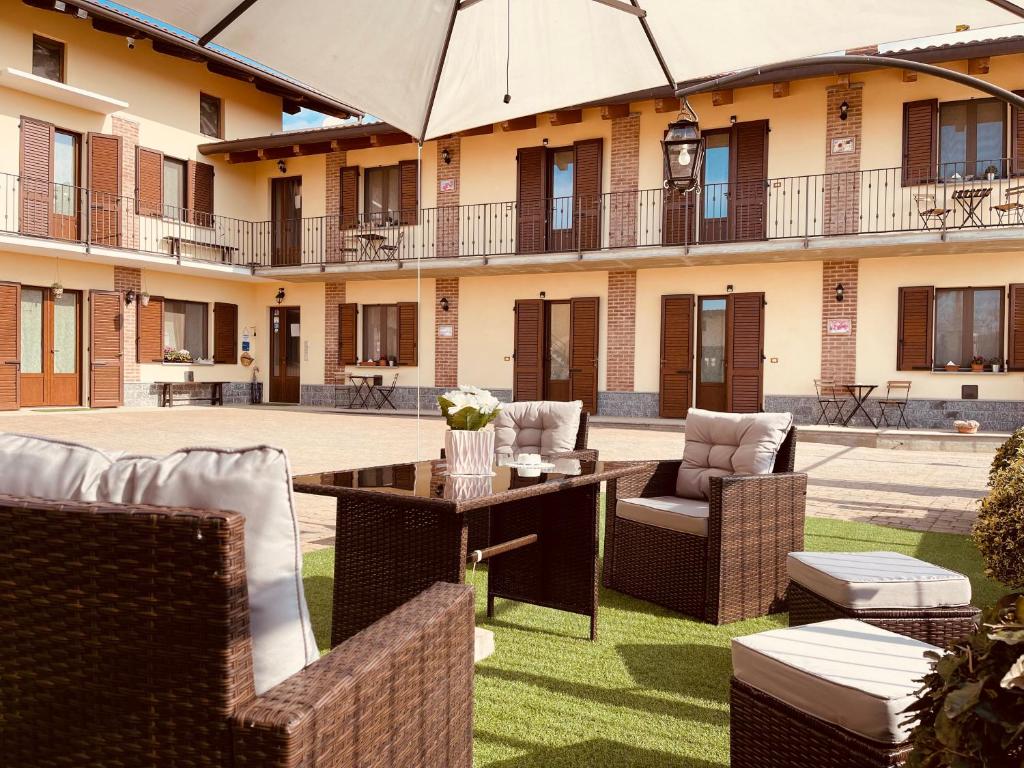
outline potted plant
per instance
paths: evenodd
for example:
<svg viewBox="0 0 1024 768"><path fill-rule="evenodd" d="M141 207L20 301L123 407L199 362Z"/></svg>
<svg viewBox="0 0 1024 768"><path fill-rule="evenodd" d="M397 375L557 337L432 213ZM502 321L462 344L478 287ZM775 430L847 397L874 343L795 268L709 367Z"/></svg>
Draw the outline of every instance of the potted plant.
<svg viewBox="0 0 1024 768"><path fill-rule="evenodd" d="M438 397L438 403L449 428L445 435L445 454L449 475L491 475L494 455L494 431L486 428L500 412L500 403L490 392L473 386L461 386Z"/></svg>
<svg viewBox="0 0 1024 768"><path fill-rule="evenodd" d="M53 297L55 301L59 301L63 295L64 289L62 284L58 281L51 284L51 290Z"/></svg>
<svg viewBox="0 0 1024 768"><path fill-rule="evenodd" d="M1001 357L997 356L990 359L989 362L992 372L997 373L1001 372L1002 365L1002 361Z"/></svg>
<svg viewBox="0 0 1024 768"><path fill-rule="evenodd" d="M986 167L985 172L986 179L989 181L993 181L998 173L998 168L994 165L991 164Z"/></svg>
<svg viewBox="0 0 1024 768"><path fill-rule="evenodd" d="M163 353L164 362L177 363L192 363L193 361L191 354L188 349L183 349L177 350L172 347L165 347Z"/></svg>
<svg viewBox="0 0 1024 768"><path fill-rule="evenodd" d="M959 364L952 361L948 361L944 367L947 372L954 372L959 371L960 367Z"/></svg>
<svg viewBox="0 0 1024 768"><path fill-rule="evenodd" d="M985 361L983 357L979 355L975 355L971 360L971 368L972 372L980 372L984 370Z"/></svg>

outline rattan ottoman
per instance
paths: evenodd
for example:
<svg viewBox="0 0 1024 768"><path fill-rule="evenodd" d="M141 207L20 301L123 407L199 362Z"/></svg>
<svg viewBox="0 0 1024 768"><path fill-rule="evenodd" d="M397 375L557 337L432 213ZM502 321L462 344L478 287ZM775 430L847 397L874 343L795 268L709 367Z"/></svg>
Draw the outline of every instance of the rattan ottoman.
<svg viewBox="0 0 1024 768"><path fill-rule="evenodd" d="M887 768L903 765L911 749L904 711L915 700L920 680L930 668L925 653L938 648L849 618L769 631L733 640L730 729L732 768L791 768L808 765L817 768Z"/></svg>
<svg viewBox="0 0 1024 768"><path fill-rule="evenodd" d="M972 630L980 614L979 610L971 604L971 587L969 579L962 574L896 552L833 553L827 552L799 552L788 554L787 565L790 581L787 597L790 614L790 627L836 618L852 618L944 648L961 639Z"/></svg>

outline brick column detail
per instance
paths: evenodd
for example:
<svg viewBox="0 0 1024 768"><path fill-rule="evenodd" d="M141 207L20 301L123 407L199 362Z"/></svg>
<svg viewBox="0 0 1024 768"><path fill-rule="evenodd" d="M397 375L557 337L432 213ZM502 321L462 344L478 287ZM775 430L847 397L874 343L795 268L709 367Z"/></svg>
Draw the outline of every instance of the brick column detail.
<svg viewBox="0 0 1024 768"><path fill-rule="evenodd" d="M138 299L131 304L123 307L123 340L124 352L122 360L124 382L140 382L140 368L137 353L138 321ZM133 289L138 295L142 289L141 269L114 266L114 290L125 292Z"/></svg>
<svg viewBox="0 0 1024 768"><path fill-rule="evenodd" d="M434 257L458 257L460 246L460 219L459 215L461 176L461 140L457 136L438 140L437 147L437 177L438 181L435 240L436 246ZM442 180L454 180L454 189L442 192L440 186ZM442 158L445 148L449 153L451 162L446 164ZM424 223L429 225L429 219Z"/></svg>
<svg viewBox="0 0 1024 768"><path fill-rule="evenodd" d="M339 362L339 312L338 307L346 302L346 282L326 282L325 287L325 363L324 384L344 384L344 365Z"/></svg>
<svg viewBox="0 0 1024 768"><path fill-rule="evenodd" d="M607 391L628 392L634 391L634 363L636 296L636 271L617 271L608 273L607 368Z"/></svg>
<svg viewBox="0 0 1024 768"><path fill-rule="evenodd" d="M326 214L325 231L326 239L324 261L329 262L339 262L344 261L344 237L340 227L340 169L347 165L347 153L343 151L335 151L326 155L326 189L325 210Z"/></svg>
<svg viewBox="0 0 1024 768"><path fill-rule="evenodd" d="M821 379L840 382L851 382L856 380L856 351L859 261L855 260L823 261L822 302L822 336ZM845 334L828 333L828 321L833 319L849 320L851 333ZM836 286L842 283L845 299L841 302L836 301Z"/></svg>
<svg viewBox="0 0 1024 768"><path fill-rule="evenodd" d="M639 141L640 115L634 113L625 117L612 119L612 130L610 164L609 228L609 243L611 247L636 246L636 238L639 174Z"/></svg>
<svg viewBox="0 0 1024 768"><path fill-rule="evenodd" d="M119 202L122 226L121 233L121 246L128 248L138 248L138 231L134 201L136 193L136 162L139 139L139 123L117 116L112 116L112 131L114 135L121 137L121 165L122 169L121 180L121 192L122 198Z"/></svg>
<svg viewBox="0 0 1024 768"><path fill-rule="evenodd" d="M856 234L860 228L859 214L861 185L860 170L862 135L862 111L863 83L852 83L848 86L835 85L827 87L826 126L826 153L823 204L823 219L824 235ZM848 103L847 120L841 120L841 104ZM850 149L849 141L838 142L834 147L834 140L852 140L852 151L832 151Z"/></svg>
<svg viewBox="0 0 1024 768"><path fill-rule="evenodd" d="M436 278L435 286L435 386L448 388L458 386L458 344L459 322L459 278ZM440 325L451 325L453 329L452 337L441 337L439 331ZM441 305L441 298L446 298L448 302L448 312L444 311Z"/></svg>

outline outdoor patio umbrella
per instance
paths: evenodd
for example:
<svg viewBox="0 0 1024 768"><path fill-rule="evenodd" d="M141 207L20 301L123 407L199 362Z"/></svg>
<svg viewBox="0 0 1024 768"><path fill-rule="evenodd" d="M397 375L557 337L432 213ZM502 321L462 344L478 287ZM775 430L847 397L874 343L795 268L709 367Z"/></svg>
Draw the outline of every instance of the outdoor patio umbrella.
<svg viewBox="0 0 1024 768"><path fill-rule="evenodd" d="M421 140L523 116L639 92L673 82L683 82L775 62L946 32L964 24L977 28L1019 21L1022 8L1009 0L862 0L856 3L834 0L435 0L124 0L119 4L195 35L201 44L217 45L256 61L395 126Z"/></svg>

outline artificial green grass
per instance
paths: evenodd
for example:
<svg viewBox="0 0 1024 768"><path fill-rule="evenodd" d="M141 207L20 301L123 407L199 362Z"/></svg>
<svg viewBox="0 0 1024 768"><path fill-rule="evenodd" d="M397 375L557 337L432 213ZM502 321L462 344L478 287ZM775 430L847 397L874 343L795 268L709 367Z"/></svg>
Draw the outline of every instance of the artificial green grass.
<svg viewBox="0 0 1024 768"><path fill-rule="evenodd" d="M494 621L485 617L486 572L481 570L468 579L477 587L477 623L496 632L496 654L475 667L475 764L500 768L559 768L684 766L695 768L728 765L728 687L731 670L729 638L787 625L784 614L714 628L609 590L600 591L599 641L589 643L587 618L521 604L499 601ZM866 524L820 519L807 520L807 551L899 551L965 573L971 578L976 605L992 604L1005 590L983 575L981 559L968 538L952 534L913 532ZM311 553L304 558L306 590L316 634L322 650L329 646L333 549Z"/></svg>

